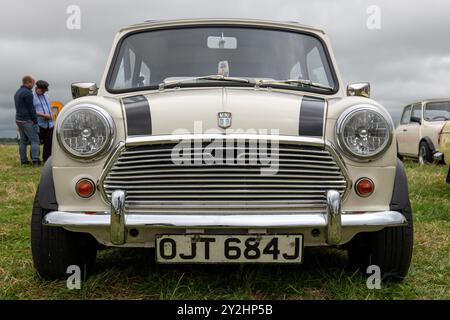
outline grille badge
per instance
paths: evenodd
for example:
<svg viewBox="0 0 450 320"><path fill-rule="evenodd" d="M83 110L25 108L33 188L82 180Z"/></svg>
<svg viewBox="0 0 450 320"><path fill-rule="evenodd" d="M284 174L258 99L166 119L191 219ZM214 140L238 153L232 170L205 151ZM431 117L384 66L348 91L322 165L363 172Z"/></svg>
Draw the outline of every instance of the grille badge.
<svg viewBox="0 0 450 320"><path fill-rule="evenodd" d="M219 112L218 115L218 126L224 129L228 128L231 126L232 118L232 114L229 112Z"/></svg>

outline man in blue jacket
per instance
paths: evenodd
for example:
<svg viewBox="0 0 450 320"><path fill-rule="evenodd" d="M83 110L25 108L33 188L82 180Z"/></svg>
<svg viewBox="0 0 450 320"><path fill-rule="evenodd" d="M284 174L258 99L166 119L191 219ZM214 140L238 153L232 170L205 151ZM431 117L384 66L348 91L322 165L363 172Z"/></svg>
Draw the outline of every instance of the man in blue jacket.
<svg viewBox="0 0 450 320"><path fill-rule="evenodd" d="M32 161L34 165L40 165L40 158L39 156L40 150L39 127L35 108L33 102L33 97L32 88L34 87L35 81L33 77L28 75L23 77L22 82L22 86L19 88L14 97L16 112L16 121L19 131L20 139L19 148L20 160L22 165L30 164L27 155L27 144L30 143L30 150Z"/></svg>
<svg viewBox="0 0 450 320"><path fill-rule="evenodd" d="M54 125L50 99L48 93L49 87L49 83L43 80L38 80L35 85L34 98L34 105L38 119L40 141L41 140L43 144L43 162L47 161L51 154L52 144L53 129Z"/></svg>

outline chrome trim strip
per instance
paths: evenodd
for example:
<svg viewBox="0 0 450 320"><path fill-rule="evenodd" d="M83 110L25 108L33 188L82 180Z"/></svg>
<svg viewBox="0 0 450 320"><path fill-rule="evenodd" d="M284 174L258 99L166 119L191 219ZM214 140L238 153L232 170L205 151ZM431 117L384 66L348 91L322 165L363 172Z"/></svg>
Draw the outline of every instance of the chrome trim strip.
<svg viewBox="0 0 450 320"><path fill-rule="evenodd" d="M135 157L150 156L162 154L164 152L171 153L171 149L166 148L164 149L138 150L127 150L122 153L128 157L126 158ZM303 150L299 150L299 154L300 153L310 156L308 157L317 156L315 155L325 158L328 156L326 152L327 151L301 149ZM244 150L245 152L245 147L239 147L239 146L231 148L226 146L221 149L226 150ZM283 152L292 152L292 149L284 148L279 147L280 154L286 154ZM204 151L200 148L196 148L195 146L190 150L194 150ZM132 156L128 156L131 154Z"/></svg>
<svg viewBox="0 0 450 320"><path fill-rule="evenodd" d="M296 164L301 164L302 166L306 166L322 168L326 168L335 169L335 167L330 167L329 164L330 161L316 160L310 160L300 159L302 160L294 159L278 159L278 163L293 166L299 166ZM119 158L116 164L119 165L125 165L131 168L140 168L139 164L144 164L144 167L146 167L145 164L149 164L156 163L161 161L161 159L149 159L135 160L127 161ZM176 166L168 164L169 165L153 165L153 167L167 167ZM218 161L225 161L227 158L214 158ZM170 156L165 158L166 159L170 158ZM190 155L195 155L194 153Z"/></svg>
<svg viewBox="0 0 450 320"><path fill-rule="evenodd" d="M145 188L151 188L156 183L163 188L168 188L175 187L172 185L161 185L158 183L167 183L167 179L156 179L133 181L118 180L117 178L109 178L106 184L109 187L113 188L116 184L121 185L125 184L129 184L131 189L134 184L138 184L145 183L149 185ZM257 182L261 182L282 183L289 187L294 187L298 186L302 184L312 184L317 183L317 181L304 179L290 180L288 184L285 180L277 179L255 179L249 178L245 180L248 183ZM200 182L203 184L208 184L208 182L234 182L230 179L219 178L214 180L206 179L183 179L183 183L196 182ZM327 183L331 185L337 185L339 186L346 183L343 179L336 179L334 180L321 180L320 183ZM192 187L192 185L185 185L188 187ZM185 187L181 183L180 187L181 186ZM313 187L311 186L307 185L307 187Z"/></svg>
<svg viewBox="0 0 450 320"><path fill-rule="evenodd" d="M344 193L341 197L341 202L344 202L346 199L353 186L353 182L349 174L346 166L344 161L341 156L336 150L336 148L333 143L327 140L325 142L325 148L332 156L334 160L337 164L345 178L347 183L345 192Z"/></svg>
<svg viewBox="0 0 450 320"><path fill-rule="evenodd" d="M330 173L339 169L340 168L336 166L332 166L324 165L316 161L317 165L313 164L292 164L288 162L282 161L284 160L279 160L280 166L284 165L292 168L304 168L317 169L328 170ZM145 161L142 161L143 165L133 165L133 163L130 165L121 167L119 166L115 168L115 171L129 171L135 169L145 169L149 166L144 164L149 162ZM157 168L161 169L168 168L168 169L175 168L179 168L179 166L175 164L172 164L160 164L152 165L152 168ZM119 165L121 164L125 164L127 163L118 161L115 163ZM305 162L308 163L314 163L312 162ZM295 169L291 170L296 171ZM279 169L282 170L284 169Z"/></svg>
<svg viewBox="0 0 450 320"><path fill-rule="evenodd" d="M196 141L221 140L219 139L228 140L268 140L266 141L276 140L280 143L295 143L303 145L318 146L324 147L325 143L324 139L320 138L306 137L286 136L255 134L190 134L186 135L163 135L155 136L133 137L129 137L126 140L126 146L136 146L159 143L170 142L175 142L185 140Z"/></svg>
<svg viewBox="0 0 450 320"><path fill-rule="evenodd" d="M167 195L167 191L168 192L174 192L181 195L186 194L190 194L193 192L201 192L205 194L215 194L219 193L228 194L234 194L238 193L247 194L270 193L275 196L278 194L299 194L300 196L304 196L315 195L319 197L324 197L315 190L296 190L291 188L287 188L287 190L283 190L277 189L283 187L279 185L268 186L261 186L251 185L247 184L246 186L254 188L254 190L240 190L237 186L235 189L222 187L222 188L216 187L218 188L209 187L212 189L204 190L201 188L196 186L191 188L179 184L174 191L172 191L172 188L167 188L167 186L163 186L154 188L149 188L141 187L135 190L129 187L127 188L128 194L160 194ZM114 189L113 187L108 187L109 190ZM316 187L323 188L319 185L316 185ZM236 187L231 185L230 185L230 187ZM185 190L178 190L182 188ZM273 187L270 190L269 187Z"/></svg>
<svg viewBox="0 0 450 320"><path fill-rule="evenodd" d="M103 182L109 171L114 164L121 153L125 148L125 142L122 141L117 144L113 153L111 153L107 161L106 162L99 179L97 183L97 188L103 200L106 204L111 204L110 200L106 194Z"/></svg>
<svg viewBox="0 0 450 320"><path fill-rule="evenodd" d="M327 227L327 218L326 213L307 214L259 215L157 215L127 213L126 216L126 227L189 228L284 228L313 227ZM110 227L110 215L106 213L93 215L89 214L54 211L47 214L43 219L43 223L49 226L72 227ZM383 227L402 226L408 224L405 218L401 213L394 211L384 211L380 212L372 212L360 214L342 214L341 219L342 223L342 227L362 227L366 226L377 227Z"/></svg>
<svg viewBox="0 0 450 320"><path fill-rule="evenodd" d="M149 184L144 186L138 185L124 185L119 183L124 189L138 193L164 193L168 190L172 190L185 189L179 191L182 193L186 193L194 191L209 193L217 193L218 190L222 191L226 193L234 192L240 188L242 184L230 184L218 186L207 182L200 185L185 184L181 183L175 184L163 184L153 185ZM321 184L314 184L310 185L302 184L289 184L285 183L281 184L252 184L246 180L246 187L255 189L259 191L240 191L246 193L251 193L261 191L279 193L281 192L275 188L287 188L286 193L298 193L305 194L303 193L313 194L319 192L315 189L322 189L328 187ZM117 189L119 186L110 183L106 184L105 183L106 189ZM336 188L341 187L344 182L340 183L329 183L329 186L332 186ZM214 188L210 190L203 190L204 187ZM291 189L310 189L308 190L289 190ZM127 182L131 184L133 182ZM274 188L276 189L269 189Z"/></svg>
<svg viewBox="0 0 450 320"><path fill-rule="evenodd" d="M198 177L198 173L201 172L203 177L211 177L216 176L211 173L220 172L227 172L227 176L233 177L238 177L242 176L238 172L246 173L247 172L260 172L259 168L255 169L245 168L240 169L236 168L230 169L212 169L204 168L200 169L183 169L177 170L179 177L185 177L189 176L194 177ZM284 174L276 176L285 178L300 177L310 176L317 173L323 173L323 170L311 169L306 170L286 169L282 168L277 171ZM141 175L135 177L140 178L173 177L172 170L161 169L157 170L140 170L139 172ZM110 173L110 177L113 178L126 176L133 172L132 170L123 170L119 171L115 171ZM327 171L325 178L340 178L341 174L339 171ZM166 175L159 175L162 173L166 173ZM153 175L153 173L158 173L158 175ZM288 173L296 173L295 175Z"/></svg>

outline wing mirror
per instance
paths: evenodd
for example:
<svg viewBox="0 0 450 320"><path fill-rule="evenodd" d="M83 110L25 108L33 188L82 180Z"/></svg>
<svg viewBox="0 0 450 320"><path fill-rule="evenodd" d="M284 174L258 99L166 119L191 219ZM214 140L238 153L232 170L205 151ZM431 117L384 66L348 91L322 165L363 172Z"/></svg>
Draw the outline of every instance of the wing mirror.
<svg viewBox="0 0 450 320"><path fill-rule="evenodd" d="M347 95L350 96L359 96L363 97L370 98L370 83L355 83L353 84L349 84L347 88Z"/></svg>
<svg viewBox="0 0 450 320"><path fill-rule="evenodd" d="M93 96L97 95L98 89L97 85L94 83L85 82L87 83L73 83L71 86L71 90L73 99L74 99L85 96Z"/></svg>

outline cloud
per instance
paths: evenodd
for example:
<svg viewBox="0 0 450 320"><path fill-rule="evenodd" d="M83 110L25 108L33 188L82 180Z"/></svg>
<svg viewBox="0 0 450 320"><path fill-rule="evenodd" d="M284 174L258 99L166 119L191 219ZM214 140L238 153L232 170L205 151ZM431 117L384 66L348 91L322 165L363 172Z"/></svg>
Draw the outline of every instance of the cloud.
<svg viewBox="0 0 450 320"><path fill-rule="evenodd" d="M303 24L321 27L326 30L331 40L344 83L371 81L373 97L385 105L397 120L402 106L419 99L450 96L450 41L448 41L450 2L445 0L425 1L350 0L346 1L325 0L321 1L292 0L279 2L266 0L236 1L201 0L193 1L172 0L166 1L115 1L99 0L95 1L79 0L75 3L70 0L40 0L38 6L30 1L18 0L3 1L0 16L0 136L15 136L13 96L19 85L21 76L30 73L51 83L51 97L64 102L70 101L70 83L78 81L100 81L115 33L122 26L149 20L157 20L181 18L240 17L287 21L297 21ZM81 30L70 30L66 29L67 7L76 3L81 9ZM366 11L369 5L378 5L381 11L381 30L369 30L366 25L368 15Z"/></svg>

